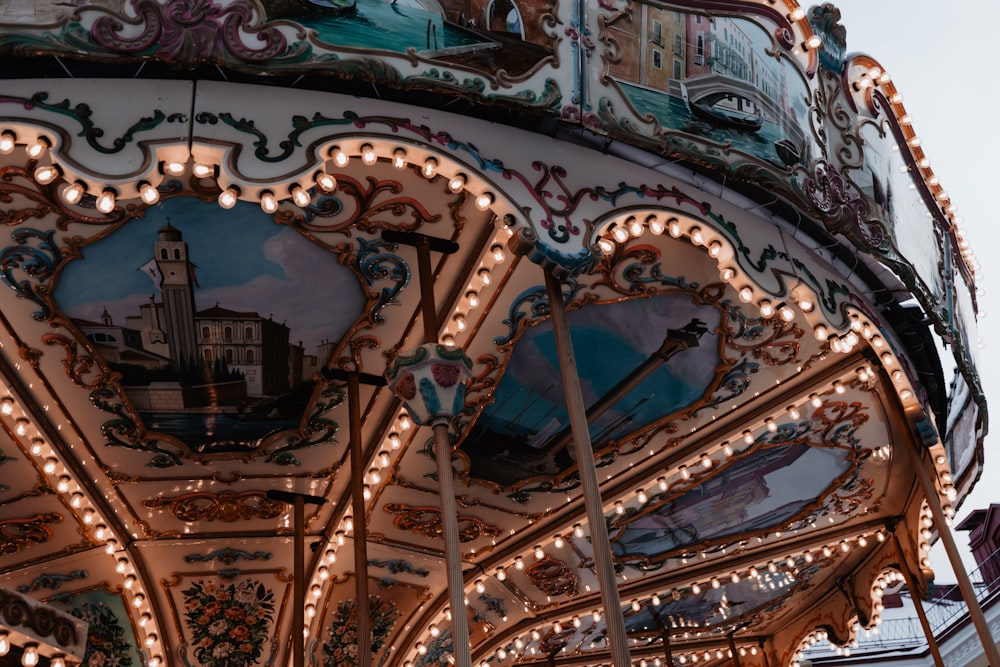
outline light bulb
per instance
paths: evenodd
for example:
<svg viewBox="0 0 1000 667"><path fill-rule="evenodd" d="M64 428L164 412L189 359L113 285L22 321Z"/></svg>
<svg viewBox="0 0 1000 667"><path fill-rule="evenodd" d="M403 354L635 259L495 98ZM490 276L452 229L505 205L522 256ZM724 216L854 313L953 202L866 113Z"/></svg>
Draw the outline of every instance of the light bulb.
<svg viewBox="0 0 1000 667"><path fill-rule="evenodd" d="M163 163L162 169L165 174L174 176L178 176L184 173L186 168L184 163L177 161L169 161Z"/></svg>
<svg viewBox="0 0 1000 667"><path fill-rule="evenodd" d="M367 165L370 166L375 164L377 160L377 155L373 146L366 143L361 146L361 154L362 162Z"/></svg>
<svg viewBox="0 0 1000 667"><path fill-rule="evenodd" d="M335 177L323 171L318 171L315 175L315 182L320 189L326 192L331 192L335 190L337 186L337 181Z"/></svg>
<svg viewBox="0 0 1000 667"><path fill-rule="evenodd" d="M330 155L334 163L339 168L345 168L349 162L349 156L339 146L335 146L330 150Z"/></svg>
<svg viewBox="0 0 1000 667"><path fill-rule="evenodd" d="M31 642L33 643L26 643L23 648L23 652L21 662L24 667L33 667L38 664L39 659L38 650L38 644Z"/></svg>
<svg viewBox="0 0 1000 667"><path fill-rule="evenodd" d="M59 168L54 165L40 165L34 171L33 176L35 181L41 185L46 185L51 183L59 177L60 173Z"/></svg>
<svg viewBox="0 0 1000 667"><path fill-rule="evenodd" d="M424 177L430 179L436 175L438 165L438 161L432 157L428 157L425 161L421 171Z"/></svg>
<svg viewBox="0 0 1000 667"><path fill-rule="evenodd" d="M27 145L26 150L29 157L33 159L38 159L47 151L50 146L49 140L44 137L39 137Z"/></svg>
<svg viewBox="0 0 1000 667"><path fill-rule="evenodd" d="M448 186L451 191L455 193L459 192L466 186L467 179L464 173L458 173L449 180Z"/></svg>
<svg viewBox="0 0 1000 667"><path fill-rule="evenodd" d="M214 166L201 163L195 163L192 167L192 174L198 178L207 178L214 175Z"/></svg>
<svg viewBox="0 0 1000 667"><path fill-rule="evenodd" d="M139 191L141 200L148 205L154 205L160 200L160 194L157 188L151 184L145 181L139 182Z"/></svg>
<svg viewBox="0 0 1000 667"><path fill-rule="evenodd" d="M311 201L311 197L307 190L298 185L295 185L290 189L290 193L295 204L301 208L307 207Z"/></svg>
<svg viewBox="0 0 1000 667"><path fill-rule="evenodd" d="M265 213L272 214L276 212L278 208L278 203L274 193L268 190L263 190L260 195L260 204L261 208Z"/></svg>
<svg viewBox="0 0 1000 667"><path fill-rule="evenodd" d="M5 131L0 134L0 154L9 154L14 150L16 143L16 137L11 131Z"/></svg>
<svg viewBox="0 0 1000 667"><path fill-rule="evenodd" d="M486 192L481 194L476 198L475 205L481 211L485 211L490 208L494 201L494 197L492 193Z"/></svg>
<svg viewBox="0 0 1000 667"><path fill-rule="evenodd" d="M116 203L116 192L112 189L109 188L102 191L101 195L97 199L95 206L98 211L105 214L111 213L115 209Z"/></svg>
<svg viewBox="0 0 1000 667"><path fill-rule="evenodd" d="M68 184L62 191L61 195L63 199L67 204L74 205L80 202L85 192L85 189L82 183L78 182Z"/></svg>
<svg viewBox="0 0 1000 667"><path fill-rule="evenodd" d="M392 163L394 168L399 169L404 169L407 163L406 158L406 151L401 148L396 148L393 153Z"/></svg>
<svg viewBox="0 0 1000 667"><path fill-rule="evenodd" d="M234 207L238 200L238 190L234 187L230 187L223 190L218 197L218 204L224 209L230 209Z"/></svg>

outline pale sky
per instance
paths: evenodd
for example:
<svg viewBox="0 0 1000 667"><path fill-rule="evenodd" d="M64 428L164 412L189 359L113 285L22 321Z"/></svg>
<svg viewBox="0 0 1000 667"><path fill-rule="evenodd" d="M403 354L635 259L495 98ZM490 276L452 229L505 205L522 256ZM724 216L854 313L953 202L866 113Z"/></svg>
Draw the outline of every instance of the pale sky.
<svg viewBox="0 0 1000 667"><path fill-rule="evenodd" d="M991 197L998 188L992 178L992 158L1000 153L1000 137L995 128L995 116L1000 100L993 67L997 47L987 30L977 30L976 25L993 26L1000 17L1000 4L981 0L945 5L924 0L839 0L833 3L842 11L841 24L847 28L847 53L863 52L875 58L892 76L934 171L964 220L962 225L983 268L979 286L985 293L980 302L978 367L990 405L993 427L985 442L985 465L982 479L958 512L956 524L972 511L1000 501L1000 456L996 444L1000 435L1000 306L1000 269L996 268L994 254L1000 246L1000 232L991 210ZM931 552L938 583L955 580L940 542ZM956 530L955 538L963 552L968 542L968 533Z"/></svg>

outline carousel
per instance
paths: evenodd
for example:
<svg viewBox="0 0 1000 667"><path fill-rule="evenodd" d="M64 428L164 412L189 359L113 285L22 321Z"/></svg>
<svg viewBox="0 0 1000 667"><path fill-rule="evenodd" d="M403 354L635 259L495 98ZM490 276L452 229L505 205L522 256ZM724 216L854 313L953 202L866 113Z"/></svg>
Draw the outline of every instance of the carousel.
<svg viewBox="0 0 1000 667"><path fill-rule="evenodd" d="M12 0L0 7L0 476L0 665L118 667L536 667L794 666L817 640L845 647L880 623L883 590L901 578L917 594L933 583L928 544L941 538L963 579L949 521L981 473L987 408L975 366L976 264L947 194L934 176L890 75L871 57L850 53L834 6L802 8L793 0L546 0L92 0ZM1000 662L967 579L962 588L993 665Z"/></svg>

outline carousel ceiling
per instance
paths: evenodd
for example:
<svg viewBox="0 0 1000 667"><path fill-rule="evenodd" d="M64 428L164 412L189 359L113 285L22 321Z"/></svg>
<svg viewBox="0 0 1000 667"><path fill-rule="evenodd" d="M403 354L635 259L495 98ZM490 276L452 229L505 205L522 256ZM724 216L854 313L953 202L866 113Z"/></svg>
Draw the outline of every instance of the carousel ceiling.
<svg viewBox="0 0 1000 667"><path fill-rule="evenodd" d="M868 86L848 87L801 50L776 60L793 69L813 128L790 144L752 145L753 128L726 126L729 144L691 124L672 134L642 108L657 101L630 88L614 59L605 61L614 77L599 120L563 114L563 121L667 154L698 169L649 164L650 152L595 152L580 138L564 141L435 109L323 92L198 80L8 79L0 103L0 220L8 230L0 254L0 552L4 611L32 600L89 623L87 647L75 657L89 665L286 665L294 651L297 528L288 493L309 496L304 518L306 663L323 666L358 664L355 582L368 581L375 665L447 665L453 650L434 437L380 379L432 331L444 354L464 350L472 372L450 434L467 618L476 666L609 664L608 618L623 616L632 663L787 665L816 637L847 643L855 626L877 624L886 569L925 567L930 512L914 478L926 461L947 504L966 492L978 473L983 422L977 401L948 405L926 314L950 342L975 400L980 398L965 339L969 269L936 218L920 241L901 222L915 206L925 212L937 193L915 170L923 154L898 150L900 125ZM120 11L100 3L46 19L33 15L5 35L20 57L76 45L96 64L115 54L189 67L196 41L169 41L178 3L136 2ZM549 19L524 12L521 53L499 34L496 58L510 67L483 79L506 90L489 101L550 113L530 88L554 71L566 75ZM202 29L252 22L278 72L306 71L327 61L338 75L388 85L385 71L354 71L329 53L333 32L289 42L291 18L263 27L235 2L203 5ZM566 308L594 461L578 459L552 307ZM436 85L411 76L392 85L482 101L484 87L453 78L454 68L486 68L487 55L410 53L411 66L442 57ZM791 30L767 38L790 54L809 25L767 7L755 9L754 24ZM596 466L608 542L591 538L580 466ZM206 61L255 72L255 56L220 37ZM604 608L597 549L610 550L620 609ZM435 238L429 271L422 277L412 234ZM597 23L607 30L630 22L603 3ZM683 15L677 8L635 2L628 9ZM558 277L563 304L551 303L545 273ZM357 560L353 539L364 527L368 562ZM851 105L867 122L843 125L841 111ZM362 374L355 405L343 377ZM842 71L873 76L867 59ZM352 435L361 442L361 460L351 461ZM942 274L943 256L964 263ZM653 130L614 116L644 117ZM754 3L704 3L707 10ZM406 58L382 53L387 67Z"/></svg>

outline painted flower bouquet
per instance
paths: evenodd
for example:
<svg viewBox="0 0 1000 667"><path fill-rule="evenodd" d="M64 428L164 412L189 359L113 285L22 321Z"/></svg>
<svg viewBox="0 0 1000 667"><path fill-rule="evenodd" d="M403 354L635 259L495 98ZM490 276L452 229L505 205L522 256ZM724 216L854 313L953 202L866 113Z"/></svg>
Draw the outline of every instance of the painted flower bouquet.
<svg viewBox="0 0 1000 667"><path fill-rule="evenodd" d="M340 602L333 616L328 639L323 645L324 667L340 667L346 665L358 665L357 616L355 599L348 599ZM376 653L383 646L399 614L392 602L382 601L378 595L369 595L369 613L372 635L371 652Z"/></svg>
<svg viewBox="0 0 1000 667"><path fill-rule="evenodd" d="M264 644L268 636L274 608L274 595L262 583L249 580L222 585L206 580L196 581L182 593L185 599L185 618L192 635L191 643L194 655L200 664L209 667L245 667L256 664L262 653Z"/></svg>

